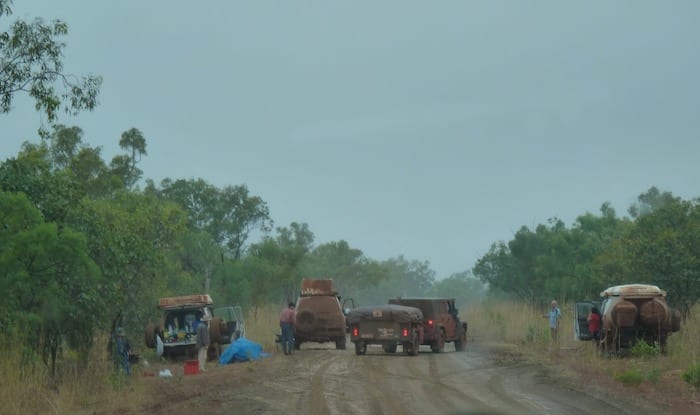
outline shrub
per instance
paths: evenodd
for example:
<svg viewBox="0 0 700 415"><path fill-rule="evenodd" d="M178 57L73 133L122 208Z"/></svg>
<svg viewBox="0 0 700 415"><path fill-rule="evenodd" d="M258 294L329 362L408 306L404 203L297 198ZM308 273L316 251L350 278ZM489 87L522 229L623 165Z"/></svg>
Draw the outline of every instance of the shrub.
<svg viewBox="0 0 700 415"><path fill-rule="evenodd" d="M643 374L639 370L635 369L630 369L615 376L615 379L621 382L627 386L637 386L641 384L644 379Z"/></svg>
<svg viewBox="0 0 700 415"><path fill-rule="evenodd" d="M652 383L657 383L661 378L661 371L657 368L652 368L647 374L647 380Z"/></svg>
<svg viewBox="0 0 700 415"><path fill-rule="evenodd" d="M630 351L630 352L633 357L644 358L649 358L657 356L660 352L660 348L655 345L650 344L644 341L638 341Z"/></svg>
<svg viewBox="0 0 700 415"><path fill-rule="evenodd" d="M696 364L687 369L683 374L683 380L696 390L700 390L700 364Z"/></svg>

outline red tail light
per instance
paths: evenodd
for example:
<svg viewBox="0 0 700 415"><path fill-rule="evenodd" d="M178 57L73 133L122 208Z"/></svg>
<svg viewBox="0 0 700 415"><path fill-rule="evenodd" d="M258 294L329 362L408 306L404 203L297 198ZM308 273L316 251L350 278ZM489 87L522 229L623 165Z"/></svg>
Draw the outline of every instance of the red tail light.
<svg viewBox="0 0 700 415"><path fill-rule="evenodd" d="M402 336L404 337L408 337L408 329L406 328L405 327L402 331Z"/></svg>
<svg viewBox="0 0 700 415"><path fill-rule="evenodd" d="M359 331L358 327L353 327L352 331L352 335L356 337L357 336L359 336Z"/></svg>
<svg viewBox="0 0 700 415"><path fill-rule="evenodd" d="M428 326L432 327L434 323L434 322L431 318L430 321L429 319L427 323L428 325Z"/></svg>

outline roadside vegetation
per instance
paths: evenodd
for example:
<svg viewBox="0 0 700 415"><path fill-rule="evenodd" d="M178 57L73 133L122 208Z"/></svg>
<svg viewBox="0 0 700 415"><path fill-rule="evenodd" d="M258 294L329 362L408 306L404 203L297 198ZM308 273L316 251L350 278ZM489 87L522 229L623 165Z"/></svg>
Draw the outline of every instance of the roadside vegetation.
<svg viewBox="0 0 700 415"><path fill-rule="evenodd" d="M662 355L659 348L645 343L640 343L632 349L630 356L623 357L602 357L592 342L574 340L573 304L560 305L564 316L561 323L560 345L556 348L552 345L547 319L542 317L547 307L533 308L523 303L486 302L465 308L465 314L468 321L471 341L506 345L512 347L512 355L538 361L564 370L579 381L581 385L600 385L601 391L606 388L613 393L624 387L632 387L640 391L640 399L654 399L664 403L676 398L687 402L699 400L697 375L700 362L700 306L695 306L679 332L673 333L668 339L668 354Z"/></svg>
<svg viewBox="0 0 700 415"><path fill-rule="evenodd" d="M0 28L0 80L0 114L7 116L17 95L28 94L50 125L42 125L34 139L24 143L14 156L0 162L0 344L4 353L0 363L0 400L6 413L74 413L76 409L128 400L148 399L137 375L126 381L116 376L105 346L116 325L126 328L135 349L145 352L142 333L147 322L159 317L155 305L159 297L209 292L217 305L241 305L248 312L248 337L274 348L278 308L296 298L301 278L331 278L349 306L379 304L394 296L446 296L456 298L458 304L482 304L461 312L469 319L471 336L504 342L547 356L597 367L622 382L643 384L664 379L671 371L697 389L698 305L700 298L700 205L697 199L685 200L651 186L621 218L607 202L602 204L599 215L584 211L570 227L555 218L532 229L522 226L509 241L496 241L474 265L465 263L464 272L438 276L428 263L400 256L383 259L370 258L344 240L318 242L308 223L275 224L269 204L242 183L216 187L203 179L167 178L156 184L138 166L147 153L147 139L138 128L127 127L118 139L119 152L105 159L101 147L86 143L81 127L56 124L58 113L95 109L102 79L98 76L77 77L62 72L63 41L69 26L63 22L25 21L21 19ZM684 314L682 330L671 337L668 356L649 356L653 351L640 351L634 372L615 361L600 361L588 345L570 345L571 322L563 321L562 338L564 347L553 357L547 354L548 331L539 307L556 298L563 304L595 296L607 286L635 282L653 283L668 291L670 303ZM0 21L6 22L11 13L11 1L0 0Z"/></svg>

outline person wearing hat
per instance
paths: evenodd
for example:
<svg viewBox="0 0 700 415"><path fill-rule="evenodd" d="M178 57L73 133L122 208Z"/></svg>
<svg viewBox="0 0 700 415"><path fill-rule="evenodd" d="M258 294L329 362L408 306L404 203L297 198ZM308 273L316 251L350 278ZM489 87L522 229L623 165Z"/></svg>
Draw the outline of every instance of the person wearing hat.
<svg viewBox="0 0 700 415"><path fill-rule="evenodd" d="M280 315L281 341L282 347L285 355L291 355L293 350L294 338L295 305L293 302L289 302L288 307L283 310Z"/></svg>
<svg viewBox="0 0 700 415"><path fill-rule="evenodd" d="M201 322L197 325L196 334L197 335L196 342L196 347L198 351L199 370L202 372L205 371L205 366L207 358L208 349L210 344L209 328L208 325L211 318L208 314L204 314L201 318Z"/></svg>
<svg viewBox="0 0 700 415"><path fill-rule="evenodd" d="M130 362L131 348L127 338L125 330L121 327L118 327L115 331L114 351L113 355L115 360L115 365L118 371L123 371L126 375L130 375Z"/></svg>

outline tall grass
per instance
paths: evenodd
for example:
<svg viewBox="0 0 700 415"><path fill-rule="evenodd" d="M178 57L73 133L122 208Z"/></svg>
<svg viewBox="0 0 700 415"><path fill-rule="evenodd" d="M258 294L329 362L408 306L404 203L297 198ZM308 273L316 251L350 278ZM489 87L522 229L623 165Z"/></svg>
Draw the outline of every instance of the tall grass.
<svg viewBox="0 0 700 415"><path fill-rule="evenodd" d="M14 337L13 340L6 341L1 345L3 352L0 361L0 413L10 415L39 414L92 414L95 408L123 408L125 403L138 404L146 398L146 391L141 387L137 369L130 378L114 373L112 361L106 356L106 338L99 338L86 356L79 356L74 352L66 350L59 360L56 375L52 376L40 357L30 351L20 337Z"/></svg>
<svg viewBox="0 0 700 415"><path fill-rule="evenodd" d="M272 352L276 350L276 345L275 341L276 335L280 333L279 319L279 315L282 310L282 306L272 305L267 305L252 309L247 313L246 320L246 338L257 343L261 344L266 352Z"/></svg>

